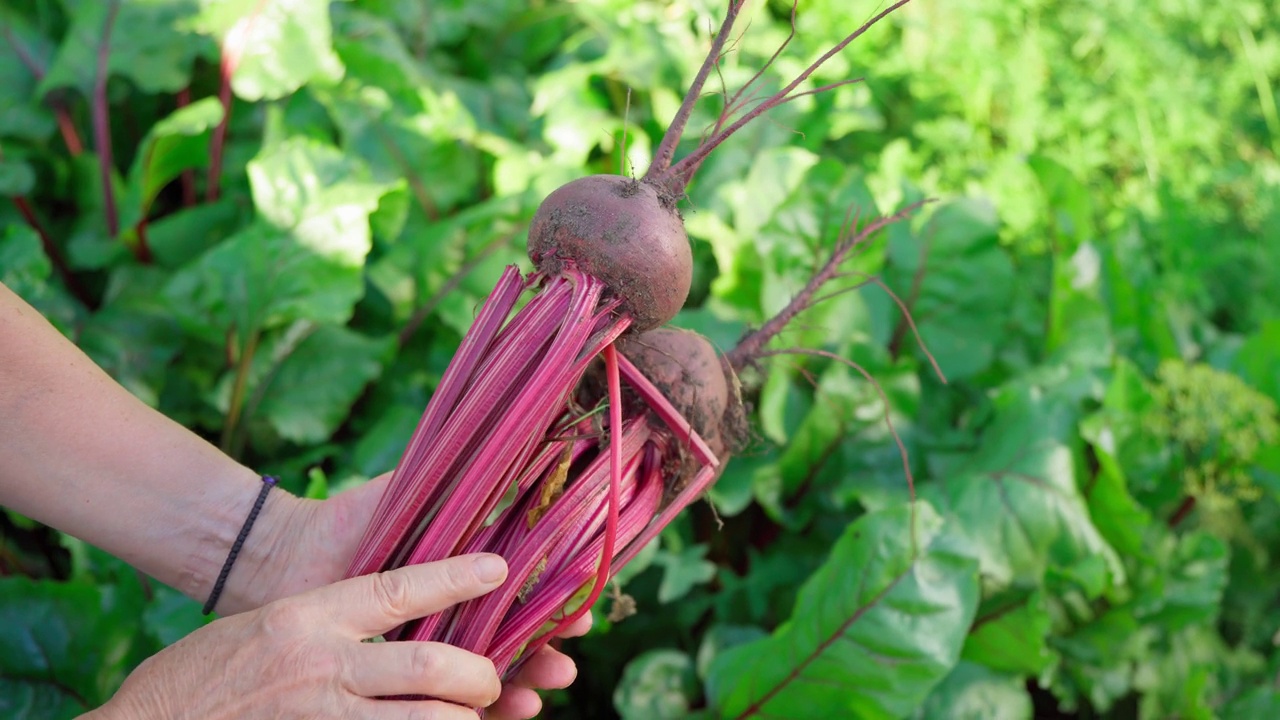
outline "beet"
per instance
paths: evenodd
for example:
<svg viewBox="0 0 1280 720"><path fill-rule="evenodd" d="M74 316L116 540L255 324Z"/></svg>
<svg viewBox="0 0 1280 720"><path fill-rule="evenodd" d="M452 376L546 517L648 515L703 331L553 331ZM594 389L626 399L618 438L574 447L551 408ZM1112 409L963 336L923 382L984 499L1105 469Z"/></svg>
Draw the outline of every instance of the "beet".
<svg viewBox="0 0 1280 720"><path fill-rule="evenodd" d="M623 339L618 342L619 350L641 370L693 426L696 431L715 449L720 434L720 420L728 404L729 390L719 357L706 339L692 331L667 327Z"/></svg>
<svg viewBox="0 0 1280 720"><path fill-rule="evenodd" d="M555 276L569 264L605 282L613 294L622 301L622 311L631 316L635 333L653 329L671 320L684 304L691 287L693 262L689 241L676 206L676 199L661 191L657 185L617 175L592 175L570 182L548 195L537 210L529 230L528 255L540 271Z"/></svg>

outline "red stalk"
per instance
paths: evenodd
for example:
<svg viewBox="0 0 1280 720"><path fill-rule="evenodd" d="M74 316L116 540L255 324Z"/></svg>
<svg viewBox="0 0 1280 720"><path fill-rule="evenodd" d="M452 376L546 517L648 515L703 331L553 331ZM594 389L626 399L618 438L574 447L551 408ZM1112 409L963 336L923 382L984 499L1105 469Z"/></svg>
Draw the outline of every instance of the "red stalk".
<svg viewBox="0 0 1280 720"><path fill-rule="evenodd" d="M59 131L69 152L72 157L78 157L83 151L83 144L76 129L67 106L61 99L52 99L48 102L55 112L55 116ZM6 26L1 30L21 62L26 66L38 83L45 77L46 71L13 34L11 28Z"/></svg>
<svg viewBox="0 0 1280 720"><path fill-rule="evenodd" d="M119 7L119 0L110 0L102 38L99 45L97 55L97 67L92 96L92 121L95 146L99 156L104 206L109 237L114 238L118 235L119 227L118 215L112 182L113 159L110 132L109 111L106 94L106 86L109 68L110 39Z"/></svg>
<svg viewBox="0 0 1280 720"><path fill-rule="evenodd" d="M29 226L35 231L39 238L43 249L51 264L69 291L83 304L87 307L93 307L92 299L74 275L62 254L26 198L20 195L11 199Z"/></svg>
<svg viewBox="0 0 1280 720"><path fill-rule="evenodd" d="M603 555L605 537L599 530L599 512L593 512L593 521L586 533L564 535L572 542L564 543L551 554L541 580L524 605L514 607L503 620L502 625L485 652L494 662L500 673L509 678L517 673L523 661L552 639L559 630L546 628L589 583L595 583L599 577L598 559ZM633 491L631 496L622 498L614 548L632 543L657 511L664 490L660 466L646 461L647 453L626 462L623 487ZM596 602L588 597L578 609L589 608ZM612 563L611 576L623 565L615 559ZM658 438L651 436L649 447Z"/></svg>
<svg viewBox="0 0 1280 720"><path fill-rule="evenodd" d="M622 401L620 387L618 356L614 345L609 345L604 352L609 395L610 425L610 446L611 466L608 513L604 538L604 547L594 586L587 600L572 614L560 622L551 634L556 635L575 622L590 610L600 595L609 577L617 532L622 464L622 449L619 435L622 424Z"/></svg>
<svg viewBox="0 0 1280 720"><path fill-rule="evenodd" d="M227 36L223 41L221 49L219 101L223 109L223 116L212 136L210 146L210 160L206 191L206 201L211 202L216 201L220 195L220 180L225 143L232 109L232 79L241 59L241 55L258 17L268 1L260 0L244 21L243 31L237 36L232 36L239 24L233 25Z"/></svg>
<svg viewBox="0 0 1280 720"><path fill-rule="evenodd" d="M606 502L603 507L601 501L614 492L613 481L617 480L620 487L623 471L633 476L640 463L640 450L650 437L649 429L644 422L632 422L617 439L620 453L631 457L627 465L615 465L608 456L600 456L593 464L590 472L573 485L553 506L550 512L534 526L508 556L509 578L500 590L467 603L460 610L456 635L435 638L478 653L485 653L524 586L540 564L546 569L557 554L557 548L571 548L581 535L598 533L601 510L617 509L617 503ZM628 487L627 500L635 498L635 482ZM614 514L612 528L616 539L618 517ZM605 518L606 540L609 532L609 519ZM523 523L523 518L513 514L512 519ZM560 606L569 598L559 598ZM416 635L416 639L426 639L426 635ZM530 596L542 595L540 590ZM539 625L549 619L541 618Z"/></svg>

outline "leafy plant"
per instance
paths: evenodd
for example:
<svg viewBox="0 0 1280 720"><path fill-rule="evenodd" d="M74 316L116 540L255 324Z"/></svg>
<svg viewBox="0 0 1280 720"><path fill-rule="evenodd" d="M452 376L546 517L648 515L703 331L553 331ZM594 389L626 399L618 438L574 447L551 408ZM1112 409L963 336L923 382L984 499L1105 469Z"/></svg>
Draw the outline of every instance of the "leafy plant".
<svg viewBox="0 0 1280 720"><path fill-rule="evenodd" d="M704 160L683 207L695 265L689 302L674 321L727 349L787 305L831 250L847 212L886 216L926 196L940 200L864 245L832 289L773 344L781 353L743 370L752 440L708 493L641 553L596 608L596 630L567 646L582 662L578 682L546 699L553 717L1270 717L1278 714L1274 558L1280 545L1280 310L1271 289L1280 284L1280 114L1280 21L1266 2L1113 2L1086 7L1040 0L914 0L813 75L812 86L863 80L783 104ZM546 193L576 176L647 168L723 13L722 2L588 0L570 4L162 0L12 0L0 10L0 277L134 394L297 492L319 497L393 468L482 300L507 264L524 264L528 223ZM138 662L201 624L198 605L80 542L5 510L0 532L0 716L69 718L105 699ZM758 80L771 93L880 8L864 3L800 3L789 49ZM710 87L740 88L792 33L790 4L751 3ZM690 127L713 129L725 102L712 93L693 108ZM891 424L906 451L917 494L912 498ZM698 143L696 131L675 149L683 157Z"/></svg>

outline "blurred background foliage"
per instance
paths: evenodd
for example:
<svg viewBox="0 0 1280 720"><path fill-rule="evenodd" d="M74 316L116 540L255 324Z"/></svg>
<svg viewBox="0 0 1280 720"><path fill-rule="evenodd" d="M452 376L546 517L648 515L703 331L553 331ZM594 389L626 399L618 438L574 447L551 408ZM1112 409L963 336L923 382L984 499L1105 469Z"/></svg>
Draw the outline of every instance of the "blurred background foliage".
<svg viewBox="0 0 1280 720"><path fill-rule="evenodd" d="M614 624L602 602L593 634L569 644L584 668L572 689L547 695L547 717L1280 718L1280 451L1276 408L1280 398L1280 18L1266 1L913 0L824 66L811 83L862 82L788 103L731 139L704 164L683 205L696 259L695 288L676 324L698 329L724 348L782 307L815 268L852 207L865 219L927 196L939 201L877 236L850 269L877 276L904 302L948 381L940 382L891 297L876 284L838 294L802 317L777 347L826 349L857 363L882 385L884 396L845 364L813 356L775 356L748 375L754 439L712 492L618 578L640 612ZM391 469L462 334L504 264L522 264L526 223L546 192L586 172L642 173L724 11L711 0L546 2L379 0L5 0L0 14L0 281L25 297L134 394L297 492L319 497ZM104 701L137 662L201 624L198 605L71 538L8 511L0 516L0 716L66 718ZM883 6L863 2L801 2L792 41L760 78L773 91ZM753 1L716 83L731 92L753 76L789 36L790 5ZM699 105L683 153L719 113L720 94ZM886 412L908 449L918 502L913 506Z"/></svg>

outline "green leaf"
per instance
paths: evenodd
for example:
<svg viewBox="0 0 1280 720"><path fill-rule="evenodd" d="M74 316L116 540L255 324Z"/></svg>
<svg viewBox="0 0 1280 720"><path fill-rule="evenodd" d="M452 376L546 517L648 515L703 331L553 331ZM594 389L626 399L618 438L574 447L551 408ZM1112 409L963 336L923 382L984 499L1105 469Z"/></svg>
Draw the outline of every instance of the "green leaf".
<svg viewBox="0 0 1280 720"><path fill-rule="evenodd" d="M1033 720L1033 704L1021 678L993 670L971 662L961 661L932 692L919 713L914 716L917 720Z"/></svg>
<svg viewBox="0 0 1280 720"><path fill-rule="evenodd" d="M1088 189L1068 167L1045 155L1035 155L1027 161L1040 183L1046 197L1048 206L1055 218L1056 229L1060 234L1077 242L1086 240L1091 233L1093 209Z"/></svg>
<svg viewBox="0 0 1280 720"><path fill-rule="evenodd" d="M1105 367L1113 354L1109 317L1100 289L1101 256L1095 246L1087 242L1081 244L1070 258L1055 259L1053 266L1048 329L1045 344L1049 356L1045 361L1087 367Z"/></svg>
<svg viewBox="0 0 1280 720"><path fill-rule="evenodd" d="M697 676L704 680L709 676L715 660L723 653L733 647L768 637L768 633L756 626L745 625L727 625L717 624L708 629L703 636L696 657Z"/></svg>
<svg viewBox="0 0 1280 720"><path fill-rule="evenodd" d="M1251 385L1280 403L1280 318L1266 323L1255 333L1248 337L1238 350L1234 362L1235 368Z"/></svg>
<svg viewBox="0 0 1280 720"><path fill-rule="evenodd" d="M328 498L330 493L329 481L322 468L314 467L308 471L308 480L303 496L308 499L320 500L324 500Z"/></svg>
<svg viewBox="0 0 1280 720"><path fill-rule="evenodd" d="M282 326L300 320L337 324L346 323L363 292L361 267L350 248L313 247L287 232L257 221L212 249L173 276L165 292L185 330L214 343L222 343L233 328L243 343L252 333ZM334 242L344 243L351 239L335 237Z"/></svg>
<svg viewBox="0 0 1280 720"><path fill-rule="evenodd" d="M369 243L368 216L377 209L378 200L389 189L389 185L371 181L366 167L334 146L299 136L264 149L248 166L255 208L264 218L277 227L292 229L302 239L354 261L362 259ZM356 235L354 240L343 240L350 234Z"/></svg>
<svg viewBox="0 0 1280 720"><path fill-rule="evenodd" d="M30 227L14 223L8 226L0 240L0 280L14 292L31 302L31 297L44 290L45 284L52 272L52 265L42 250L39 237Z"/></svg>
<svg viewBox="0 0 1280 720"><path fill-rule="evenodd" d="M995 420L983 431L983 442L954 476L922 493L936 504L950 522L950 530L965 538L981 563L984 579L991 589L1038 583L1049 567L1067 568L1086 558L1100 557L1111 584L1122 584L1125 573L1118 557L1092 523L1088 510L1077 488L1072 448L1067 444L1073 434L1076 418L1075 404L1050 387L1014 384L995 397Z"/></svg>
<svg viewBox="0 0 1280 720"><path fill-rule="evenodd" d="M0 681L10 686L0 696L0 707L6 717L17 717L19 712L42 713L25 717L55 718L72 717L105 701L128 669L123 664L131 650L137 630L133 609L110 598L111 589L104 590L85 582L40 582L21 577L0 578Z"/></svg>
<svg viewBox="0 0 1280 720"><path fill-rule="evenodd" d="M256 332L302 320L336 324L345 323L364 292L363 265L372 243L368 219L388 186L365 181L367 170L332 146L297 137L271 147L249 163L249 174L256 208L263 218L214 248L176 275L168 290L189 328L215 342L234 326L243 345Z"/></svg>
<svg viewBox="0 0 1280 720"><path fill-rule="evenodd" d="M802 586L793 617L769 638L732 648L714 661L708 684L708 696L723 718L784 717L796 719L845 717L892 718L909 714L954 665L977 605L978 583L973 560L950 549L941 518L926 502L870 513L849 526L824 565Z"/></svg>
<svg viewBox="0 0 1280 720"><path fill-rule="evenodd" d="M1221 711L1221 717L1228 718L1263 718L1280 716L1280 690L1268 684L1250 689L1234 699Z"/></svg>
<svg viewBox="0 0 1280 720"><path fill-rule="evenodd" d="M54 131L55 123L51 113L36 100L37 78L46 71L55 49L55 45L18 11L0 6L0 137L14 137L37 141L42 140Z"/></svg>
<svg viewBox="0 0 1280 720"><path fill-rule="evenodd" d="M190 25L199 32L217 38L225 53L232 47L238 60L232 79L232 87L237 96L248 101L273 100L289 95L310 82L333 83L342 78L344 68L332 48L329 0L290 0L286 2L264 2L260 0L199 0L199 12Z"/></svg>
<svg viewBox="0 0 1280 720"><path fill-rule="evenodd" d="M655 563L663 567L663 576L658 592L658 599L660 603L666 604L684 597L696 587L711 580L716 575L716 565L704 558L710 546L703 544L697 544L685 548L677 552L662 550L655 558Z"/></svg>
<svg viewBox="0 0 1280 720"><path fill-rule="evenodd" d="M171 645L196 630L213 621L214 617L202 615L202 603L186 596L174 589L160 584L154 588L154 595L143 613L143 621L148 632L163 646Z"/></svg>
<svg viewBox="0 0 1280 720"><path fill-rule="evenodd" d="M329 438L349 413L352 405L367 384L379 376L388 353L394 348L393 339L372 339L342 327L323 326L307 337L281 363L262 391L258 412L267 419L282 437L302 444L323 442Z"/></svg>
<svg viewBox="0 0 1280 720"><path fill-rule="evenodd" d="M980 664L992 670L1020 675L1037 675L1055 663L1056 655L1046 644L1052 630L1052 621L1047 609L1043 592L1037 591L1015 602L983 609L965 643L963 654L965 660Z"/></svg>
<svg viewBox="0 0 1280 720"><path fill-rule="evenodd" d="M217 98L208 97L177 110L154 125L143 139L127 178L127 196L121 199L121 227L130 227L146 216L157 195L185 170L204 167L208 162L208 148L211 131L223 118L223 109Z"/></svg>
<svg viewBox="0 0 1280 720"><path fill-rule="evenodd" d="M692 659L684 652L660 649L647 651L628 662L613 696L613 705L623 720L675 720L687 717L696 688Z"/></svg>
<svg viewBox="0 0 1280 720"><path fill-rule="evenodd" d="M177 92L188 86L194 59L208 48L207 44L183 29L196 10L195 0L84 0L70 3L71 25L39 87L41 96L57 88L74 87L87 97L91 94L101 64L99 59L106 58L108 75L125 77L145 93Z"/></svg>
<svg viewBox="0 0 1280 720"><path fill-rule="evenodd" d="M948 378L954 380L973 376L990 366L1004 341L1004 327L1013 293L1015 279L1013 263L998 243L999 221L990 204L976 200L955 201L937 210L917 234L903 222L890 227L886 279L890 287L910 308L919 333ZM904 349L918 353L903 321L898 321Z"/></svg>
<svg viewBox="0 0 1280 720"><path fill-rule="evenodd" d="M1143 621L1157 625L1167 632L1175 632L1190 626L1215 620L1219 612L1228 577L1229 548L1224 541L1206 532L1195 532L1179 537L1166 534L1153 553L1155 557L1135 574L1134 582L1135 590L1134 603L1135 611Z"/></svg>
<svg viewBox="0 0 1280 720"><path fill-rule="evenodd" d="M170 363L181 349L182 340L178 325L172 316L172 309L164 301L162 291L168 275L159 269L125 265L113 273L106 303L82 324L77 344L98 365L135 396L152 407L159 407L159 398L171 369Z"/></svg>
<svg viewBox="0 0 1280 720"><path fill-rule="evenodd" d="M79 305L57 285L52 282L52 265L42 248L39 236L28 226L14 223L0 231L0 282L40 312L65 334L69 334L70 328L80 313Z"/></svg>
<svg viewBox="0 0 1280 720"><path fill-rule="evenodd" d="M35 185L36 179L34 171L28 163L22 160L10 158L0 158L0 196L9 197L20 197L29 194Z"/></svg>

